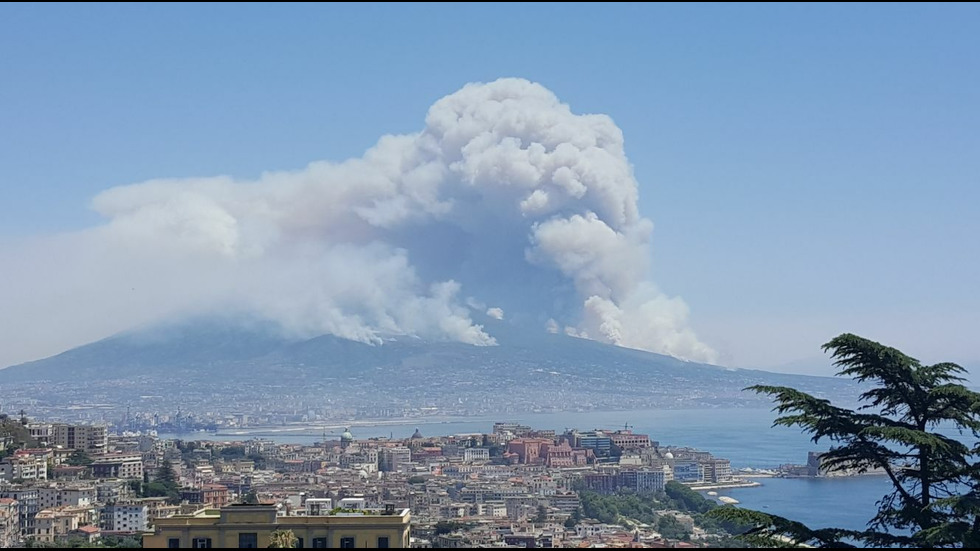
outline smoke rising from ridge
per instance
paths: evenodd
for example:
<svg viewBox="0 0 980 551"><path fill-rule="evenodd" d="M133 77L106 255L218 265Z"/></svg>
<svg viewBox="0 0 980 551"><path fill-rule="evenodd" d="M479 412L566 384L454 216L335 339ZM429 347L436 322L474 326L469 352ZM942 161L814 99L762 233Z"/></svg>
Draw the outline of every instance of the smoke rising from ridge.
<svg viewBox="0 0 980 551"><path fill-rule="evenodd" d="M576 115L546 88L522 79L503 79L487 84L471 84L433 104L419 134L382 137L364 156L337 163L318 161L296 171L267 173L252 182L225 177L156 180L108 189L94 198L92 207L108 221L101 227L0 249L0 258L14 258L0 294L12 315L0 326L9 336L29 331L22 322L27 311L52 317L37 322L82 342L169 315L233 308L260 313L301 335L329 334L379 344L385 336L402 334L494 346L493 325L506 319L535 324L543 332L559 332L697 361L717 361L715 352L697 339L687 322L688 310L682 299L662 295L650 279L652 223L637 212L637 184L625 154L621 130L606 115Z"/></svg>

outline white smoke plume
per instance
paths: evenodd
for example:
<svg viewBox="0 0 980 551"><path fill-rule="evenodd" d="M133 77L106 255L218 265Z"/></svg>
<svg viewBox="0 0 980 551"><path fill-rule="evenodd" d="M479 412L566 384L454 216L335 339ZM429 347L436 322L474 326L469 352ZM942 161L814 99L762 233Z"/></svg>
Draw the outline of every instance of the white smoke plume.
<svg viewBox="0 0 980 551"><path fill-rule="evenodd" d="M560 332L560 328L556 320L549 318L545 325L545 329L548 333L552 334L556 334Z"/></svg>
<svg viewBox="0 0 980 551"><path fill-rule="evenodd" d="M379 344L385 335L410 335L482 345L496 344L491 330L472 320L473 311L494 319L525 320L554 333L563 325L568 334L698 361L716 361L716 352L698 340L687 323L688 309L681 299L664 296L650 280L652 223L637 212L638 186L624 151L622 131L606 115L576 115L543 86L521 79L503 79L487 84L471 84L433 104L420 133L384 137L361 157L340 162L317 161L298 171L266 173L252 182L220 177L151 181L109 189L94 198L93 208L107 219L106 225L74 234L0 248L0 259L12 260L0 293L9 314L0 329L8 335L43 335L42 327L83 342L129 326L176 314L233 308L255 311L304 336L326 333ZM37 327L25 327L23 319L39 319Z"/></svg>

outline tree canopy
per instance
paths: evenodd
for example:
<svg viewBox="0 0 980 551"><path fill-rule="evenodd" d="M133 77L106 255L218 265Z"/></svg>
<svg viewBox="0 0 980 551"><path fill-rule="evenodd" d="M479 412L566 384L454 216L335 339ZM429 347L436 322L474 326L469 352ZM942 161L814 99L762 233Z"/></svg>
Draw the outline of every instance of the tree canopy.
<svg viewBox="0 0 980 551"><path fill-rule="evenodd" d="M925 365L898 350L852 334L842 334L824 345L839 369L838 376L850 377L870 387L859 396L859 408L848 409L789 387L753 386L750 390L772 396L776 401L777 425L800 428L816 442L828 441L833 445L821 464L829 471L856 470L863 473L874 468L887 474L893 490L882 498L865 531L854 531L831 528L815 530L791 520L755 511L723 508L712 513L716 518L750 523L755 527L744 536L753 543L785 547L806 543L822 547L848 547L857 542L872 546L937 547L975 546L980 534L980 501L977 497L978 483L977 446L970 447L949 433L975 437L980 433L980 395L962 385L964 368L949 362Z"/></svg>
<svg viewBox="0 0 980 551"><path fill-rule="evenodd" d="M167 497L170 504L176 504L180 502L180 491L179 484L176 473L170 461L164 460L161 465L157 470L155 479L151 482L130 481L130 485L138 497Z"/></svg>
<svg viewBox="0 0 980 551"><path fill-rule="evenodd" d="M91 464L93 460L83 449L75 449L69 456L66 461L67 464L73 466L86 466Z"/></svg>

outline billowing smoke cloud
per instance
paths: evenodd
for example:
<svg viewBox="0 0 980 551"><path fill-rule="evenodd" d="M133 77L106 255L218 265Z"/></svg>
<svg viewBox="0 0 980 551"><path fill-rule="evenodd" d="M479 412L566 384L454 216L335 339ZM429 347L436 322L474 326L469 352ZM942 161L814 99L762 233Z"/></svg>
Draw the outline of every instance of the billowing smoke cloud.
<svg viewBox="0 0 980 551"><path fill-rule="evenodd" d="M607 115L576 115L543 86L519 79L503 79L487 84L471 84L433 104L419 134L384 137L362 157L338 163L318 161L299 171L267 173L254 181L235 181L227 177L157 180L110 189L96 196L92 204L108 224L83 232L6 248L1 258L16 255L0 295L9 306L5 334L38 333L40 325L82 341L166 316L228 308L257 312L302 335L331 334L377 344L387 335L409 335L493 346L493 325L507 317L539 328L694 360L715 361L715 352L699 341L687 324L688 309L681 299L663 296L650 280L652 223L637 212L637 185L624 151L622 132ZM38 319L38 327L24 327L23 319Z"/></svg>

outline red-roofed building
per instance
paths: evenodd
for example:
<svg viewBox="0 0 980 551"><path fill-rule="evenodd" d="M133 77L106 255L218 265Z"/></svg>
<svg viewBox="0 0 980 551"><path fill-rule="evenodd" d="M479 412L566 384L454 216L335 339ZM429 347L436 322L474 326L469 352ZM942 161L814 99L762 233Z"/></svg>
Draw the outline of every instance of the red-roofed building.
<svg viewBox="0 0 980 551"><path fill-rule="evenodd" d="M79 537L91 543L93 543L101 537L101 531L99 527L92 525L86 525L84 526L80 526L75 530L70 533L70 536L75 537Z"/></svg>
<svg viewBox="0 0 980 551"><path fill-rule="evenodd" d="M630 430L618 430L607 434L614 445L621 449L635 449L648 448L652 446L649 436L644 434L635 434Z"/></svg>
<svg viewBox="0 0 980 551"><path fill-rule="evenodd" d="M441 447L427 446L423 446L413 450L411 454L412 461L422 461L435 459L443 457L443 452Z"/></svg>
<svg viewBox="0 0 980 551"><path fill-rule="evenodd" d="M46 460L54 458L54 450L49 448L25 448L14 451L14 456L33 456L42 458Z"/></svg>

